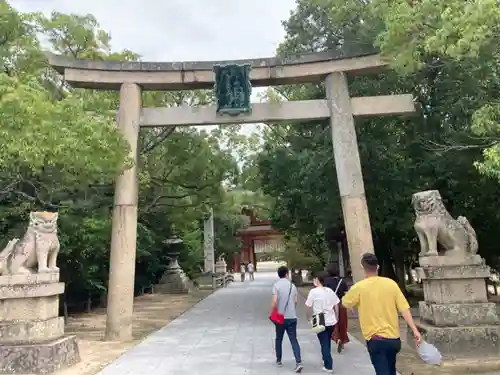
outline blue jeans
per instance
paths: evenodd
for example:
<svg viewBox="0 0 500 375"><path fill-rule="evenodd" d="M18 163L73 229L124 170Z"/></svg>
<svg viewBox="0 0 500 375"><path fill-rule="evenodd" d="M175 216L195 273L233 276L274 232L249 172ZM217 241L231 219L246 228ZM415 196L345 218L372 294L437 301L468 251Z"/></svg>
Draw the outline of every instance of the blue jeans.
<svg viewBox="0 0 500 375"><path fill-rule="evenodd" d="M375 369L376 375L396 375L396 357L401 349L401 343L400 339L390 339L377 337L379 338L373 338L367 342L367 348L370 355L371 361Z"/></svg>
<svg viewBox="0 0 500 375"><path fill-rule="evenodd" d="M326 369L331 370L333 369L333 361L331 353L331 344L333 331L335 326L326 326L324 331L317 334L321 346L321 350L324 366Z"/></svg>
<svg viewBox="0 0 500 375"><path fill-rule="evenodd" d="M282 362L282 344L285 332L286 332L289 338L292 347L293 353L295 357L296 363L301 363L301 356L300 347L297 338L297 319L285 319L283 325L275 324L276 330L275 350L277 362Z"/></svg>

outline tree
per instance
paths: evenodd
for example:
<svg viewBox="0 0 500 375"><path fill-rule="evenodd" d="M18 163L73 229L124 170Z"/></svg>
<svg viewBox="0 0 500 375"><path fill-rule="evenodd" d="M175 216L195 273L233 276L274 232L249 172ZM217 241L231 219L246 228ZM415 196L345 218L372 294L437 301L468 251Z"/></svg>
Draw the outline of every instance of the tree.
<svg viewBox="0 0 500 375"><path fill-rule="evenodd" d="M384 0L379 0L372 6L383 20L386 26L385 30L379 34L377 42L386 56L391 56L394 60L393 65L402 73L411 73L430 66L439 67L445 64L452 65L451 60L459 64L461 68L469 73L472 79L476 79L479 90L475 93L477 105L473 114L471 130L474 135L480 137L481 143L476 138L475 143L486 147L484 151L484 159L475 164L481 172L499 179L500 175L499 122L500 109L498 77L500 73L500 9L496 0L452 1L439 0L411 2L402 0L389 2ZM464 145L460 144L455 146L462 149Z"/></svg>
<svg viewBox="0 0 500 375"><path fill-rule="evenodd" d="M91 182L116 174L123 169L127 146L118 133L115 125L105 118L96 115L88 116L80 101L71 96L54 103L35 77L21 79L3 74L0 78L0 106L1 136L5 143L0 152L0 169L9 170L15 164L15 169L29 171L35 177L39 176L50 169L60 177L62 182L67 184L84 180ZM73 152L77 148L80 158L74 158ZM11 188L6 191L15 191Z"/></svg>
<svg viewBox="0 0 500 375"><path fill-rule="evenodd" d="M111 181L113 177L127 166L126 156L129 149L119 134L112 118L99 114L88 114L86 103L72 93L68 93L60 100L55 99L47 88L47 77L44 73L43 56L34 33L39 30L34 22L42 19L36 15L20 15L5 2L1 3L5 39L0 56L4 67L4 73L0 75L0 132L5 144L0 153L0 173L8 174L0 190L3 196L18 195L42 206L52 206L58 197L53 196L61 189L71 190L75 186L83 182L87 185L104 181ZM79 153L79 158L74 157L75 148Z"/></svg>
<svg viewBox="0 0 500 375"><path fill-rule="evenodd" d="M107 288L114 177L131 163L126 158L128 147L116 129L116 111L119 104L118 92L73 89L55 72L47 67L38 37L43 38L51 51L71 57L101 60L137 60L141 57L129 50L114 51L111 46L111 36L101 28L93 15L75 15L55 12L48 16L41 14L22 14L9 7L5 1L0 1L0 41L0 57L3 70L0 74L0 132L5 142L0 154L0 228L4 241L21 234L25 229L28 211L38 209L59 210L61 251L59 258L62 280L67 283L66 300L70 302L85 301L89 298L102 297ZM185 246L179 260L189 275L196 276L203 262L202 219L210 206L216 207L219 218L235 223L236 229L242 213L234 214L235 208L223 203L228 200L227 188L237 181L239 172L235 158L228 147L222 146L227 132L208 133L198 128L170 128L141 130L139 145L140 192L136 274L136 293L158 282L167 263L162 241L174 234L183 238ZM212 94L206 91L169 93L147 92L142 95L145 106L170 106L207 104L212 100ZM223 241L237 240L234 231L225 231ZM251 143L246 139L238 139L239 144Z"/></svg>
<svg viewBox="0 0 500 375"><path fill-rule="evenodd" d="M478 232L482 255L493 265L499 260L490 239L495 237L490 230L490 222L498 223L499 217L491 202L496 202L500 191L494 182L479 175L472 164L480 158L484 140L477 140L474 132L474 112L498 98L497 80L483 79L485 70L473 68L475 61L454 59L446 56L437 57L428 53L417 70L407 71L402 68L374 75L361 77L348 77L351 96L412 93L422 108L422 115L413 119L380 118L357 121L356 127L375 247L387 275L404 281L404 265L414 263L417 244L413 229L413 214L410 202L411 195L418 190L439 189L451 214L466 214ZM283 229L296 233L300 240L309 242L308 251L320 256L324 247L329 246L331 251L336 251L327 240L329 234L342 229L342 215L331 148L329 124L324 121L312 121L307 123L292 124L266 130L264 150L259 156L259 168L264 192L277 199L273 215L273 223ZM281 55L330 49L346 52L374 51L374 46L381 45L384 55L394 58L396 69L400 63L391 48L397 48L390 42L383 47L384 33L390 26L387 20L399 19L395 8L381 2L339 1L335 0L315 1L298 0L296 9L285 23L286 36L278 51ZM324 87L320 85L300 85L275 89L286 100L300 100L324 98ZM398 51L410 55L402 42ZM406 40L406 48L421 48L410 44ZM426 17L413 15L417 21ZM413 35L406 30L401 35Z"/></svg>

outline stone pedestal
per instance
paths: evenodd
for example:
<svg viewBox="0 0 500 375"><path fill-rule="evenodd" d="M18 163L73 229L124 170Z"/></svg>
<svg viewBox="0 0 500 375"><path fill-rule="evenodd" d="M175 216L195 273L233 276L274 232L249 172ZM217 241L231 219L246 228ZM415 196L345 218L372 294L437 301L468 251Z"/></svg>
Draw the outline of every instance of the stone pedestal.
<svg viewBox="0 0 500 375"><path fill-rule="evenodd" d="M225 274L227 271L227 264L224 259L221 258L216 262L215 267L215 273L218 274Z"/></svg>
<svg viewBox="0 0 500 375"><path fill-rule="evenodd" d="M155 286L154 291L163 294L182 294L189 293L193 287L192 283L180 266L175 255L172 255L168 266L159 283Z"/></svg>
<svg viewBox="0 0 500 375"><path fill-rule="evenodd" d="M59 282L59 273L52 273L13 275L0 276L0 374L47 374L75 364L80 360L78 347L75 336L64 336L64 319L59 316L59 295L64 292L64 283Z"/></svg>
<svg viewBox="0 0 500 375"><path fill-rule="evenodd" d="M500 326L495 304L488 302L485 279L490 276L490 269L477 254L465 259L455 259L448 257L435 256L420 258L420 267L417 272L423 283L425 301L419 303L420 320L417 324L426 340L436 346L445 357L452 358L487 357L500 355Z"/></svg>
<svg viewBox="0 0 500 375"><path fill-rule="evenodd" d="M210 273L206 273L196 278L195 282L197 287L201 290L213 290L214 286L214 274Z"/></svg>

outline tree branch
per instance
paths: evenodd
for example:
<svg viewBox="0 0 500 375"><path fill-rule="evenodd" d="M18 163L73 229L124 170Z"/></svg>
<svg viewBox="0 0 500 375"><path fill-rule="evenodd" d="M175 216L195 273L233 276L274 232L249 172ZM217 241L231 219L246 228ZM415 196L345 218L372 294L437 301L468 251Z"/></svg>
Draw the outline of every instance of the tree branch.
<svg viewBox="0 0 500 375"><path fill-rule="evenodd" d="M484 149L492 147L498 145L500 142L497 140L491 141L487 143L477 144L441 144L431 141L427 141L427 146L424 142L423 147L429 151L438 152L462 151L469 150L480 149Z"/></svg>
<svg viewBox="0 0 500 375"><path fill-rule="evenodd" d="M181 199L189 197L196 194L191 193L187 193L185 194L176 196L164 195L163 194L159 195L153 199L151 203L144 209L143 208L143 213L147 213L151 211L154 207L162 205L158 203L163 199Z"/></svg>
<svg viewBox="0 0 500 375"><path fill-rule="evenodd" d="M191 190L195 190L199 191L207 189L207 188L215 186L215 185L219 183L207 183L203 185L199 186L200 185L189 185L167 179L169 178L164 179L160 179L158 178L152 177L151 182L157 186L162 186L166 184L169 184L177 186L186 189Z"/></svg>
<svg viewBox="0 0 500 375"><path fill-rule="evenodd" d="M154 139L149 142L141 149L141 153L147 154L163 143L175 130L177 126L171 126L164 128Z"/></svg>
<svg viewBox="0 0 500 375"><path fill-rule="evenodd" d="M155 206L151 208L151 209L155 207L161 207L166 206L164 207L181 208L191 208L200 206L203 203L196 203L181 205L172 204L164 202L160 203L159 203ZM146 214L150 212L145 209L140 211L141 214Z"/></svg>

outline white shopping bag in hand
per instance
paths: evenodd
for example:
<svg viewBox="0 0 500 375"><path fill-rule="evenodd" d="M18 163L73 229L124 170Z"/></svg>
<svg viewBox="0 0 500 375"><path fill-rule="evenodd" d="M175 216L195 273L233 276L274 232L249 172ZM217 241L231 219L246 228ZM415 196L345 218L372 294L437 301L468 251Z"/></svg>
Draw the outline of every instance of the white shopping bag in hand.
<svg viewBox="0 0 500 375"><path fill-rule="evenodd" d="M441 354L435 346L431 344L424 341L422 341L418 349L418 353L421 359L428 364L435 365L440 365L442 360L442 356Z"/></svg>

